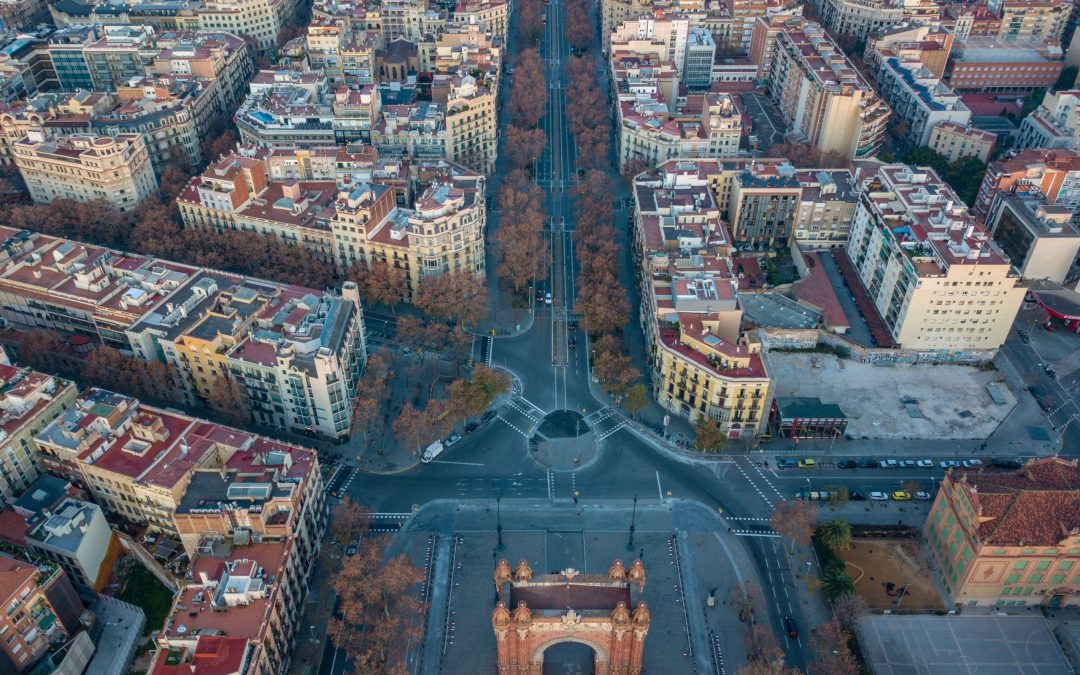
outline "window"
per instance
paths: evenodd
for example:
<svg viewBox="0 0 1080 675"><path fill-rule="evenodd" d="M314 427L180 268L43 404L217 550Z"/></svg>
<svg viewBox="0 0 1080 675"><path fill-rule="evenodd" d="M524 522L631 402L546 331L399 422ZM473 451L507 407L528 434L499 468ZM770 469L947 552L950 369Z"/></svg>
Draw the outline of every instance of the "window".
<svg viewBox="0 0 1080 675"><path fill-rule="evenodd" d="M1042 583L1043 577L1044 575L1040 573L1033 573L1029 579L1029 583Z"/></svg>
<svg viewBox="0 0 1080 675"><path fill-rule="evenodd" d="M1019 582L1020 574L1009 574L1005 581L1006 584L1013 584Z"/></svg>
<svg viewBox="0 0 1080 675"><path fill-rule="evenodd" d="M1021 560L1014 563L1013 570L1023 570L1028 566L1028 561Z"/></svg>
<svg viewBox="0 0 1080 675"><path fill-rule="evenodd" d="M1036 563L1035 569L1039 571L1043 571L1050 568L1051 562L1049 561L1040 561Z"/></svg>

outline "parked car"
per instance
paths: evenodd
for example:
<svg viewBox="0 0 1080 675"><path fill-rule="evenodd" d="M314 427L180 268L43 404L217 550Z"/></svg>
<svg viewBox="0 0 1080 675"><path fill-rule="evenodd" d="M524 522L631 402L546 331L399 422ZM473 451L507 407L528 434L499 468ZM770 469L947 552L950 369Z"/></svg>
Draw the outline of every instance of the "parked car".
<svg viewBox="0 0 1080 675"><path fill-rule="evenodd" d="M784 618L784 626L790 638L798 638L799 634L797 624L794 619L789 616Z"/></svg>
<svg viewBox="0 0 1080 675"><path fill-rule="evenodd" d="M877 460L867 458L865 459L859 460L859 468L876 468L880 465Z"/></svg>
<svg viewBox="0 0 1080 675"><path fill-rule="evenodd" d="M481 419L482 423L488 422L497 416L497 411L493 410L489 410L484 413Z"/></svg>
<svg viewBox="0 0 1080 675"><path fill-rule="evenodd" d="M913 460L900 460L900 466L906 468L915 468L917 463Z"/></svg>
<svg viewBox="0 0 1080 675"><path fill-rule="evenodd" d="M962 466L966 468L974 468L981 467L983 463L978 459L969 459L962 461Z"/></svg>
<svg viewBox="0 0 1080 675"><path fill-rule="evenodd" d="M888 500L888 496L886 493L878 491L873 491L868 494L871 501L884 501Z"/></svg>
<svg viewBox="0 0 1080 675"><path fill-rule="evenodd" d="M912 499L912 494L904 490L899 490L897 491L893 491L891 494L892 499L896 501L908 501Z"/></svg>
<svg viewBox="0 0 1080 675"><path fill-rule="evenodd" d="M945 469L959 467L960 465L958 461L952 460L942 460L939 464L940 468Z"/></svg>
<svg viewBox="0 0 1080 675"><path fill-rule="evenodd" d="M570 339L568 343L568 347L571 351L576 349L576 341L574 338L570 338Z"/></svg>
<svg viewBox="0 0 1080 675"><path fill-rule="evenodd" d="M352 544L347 547L346 552L346 556L352 556L356 554L358 549L357 545Z"/></svg>
<svg viewBox="0 0 1080 675"><path fill-rule="evenodd" d="M848 459L849 460L840 460L836 465L840 468L849 469L856 469L857 465L856 461Z"/></svg>
<svg viewBox="0 0 1080 675"><path fill-rule="evenodd" d="M806 500L810 499L810 492L806 490L797 490L794 494L794 498L797 500Z"/></svg>
<svg viewBox="0 0 1080 675"><path fill-rule="evenodd" d="M890 459L886 460L881 460L879 463L880 468L891 469L896 468L900 465L897 460Z"/></svg>
<svg viewBox="0 0 1080 675"><path fill-rule="evenodd" d="M915 499L919 501L930 501L931 497L930 493L925 491L917 491L914 495Z"/></svg>
<svg viewBox="0 0 1080 675"><path fill-rule="evenodd" d="M469 434L476 430L479 426L479 424L475 422L471 422L466 424L464 428L464 433Z"/></svg>
<svg viewBox="0 0 1080 675"><path fill-rule="evenodd" d="M780 468L793 468L797 465L795 459L791 458L777 458L777 466Z"/></svg>
<svg viewBox="0 0 1080 675"><path fill-rule="evenodd" d="M1017 459L995 459L987 464L992 467L1007 469L1019 469L1023 467L1023 462Z"/></svg>
<svg viewBox="0 0 1080 675"><path fill-rule="evenodd" d="M551 305L552 303L552 295L550 292L546 292L544 297L544 301L546 305Z"/></svg>
<svg viewBox="0 0 1080 675"><path fill-rule="evenodd" d="M934 464L932 460L926 459L921 459L916 462L917 466L921 468L933 468Z"/></svg>
<svg viewBox="0 0 1080 675"><path fill-rule="evenodd" d="M447 447L451 446L461 440L462 436L455 433L450 436L446 439L444 443Z"/></svg>
<svg viewBox="0 0 1080 675"><path fill-rule="evenodd" d="M816 464L815 460L810 458L799 459L797 464L798 468L815 468Z"/></svg>
<svg viewBox="0 0 1080 675"><path fill-rule="evenodd" d="M865 501L867 498L867 494L860 492L851 492L849 495L849 499L853 501Z"/></svg>

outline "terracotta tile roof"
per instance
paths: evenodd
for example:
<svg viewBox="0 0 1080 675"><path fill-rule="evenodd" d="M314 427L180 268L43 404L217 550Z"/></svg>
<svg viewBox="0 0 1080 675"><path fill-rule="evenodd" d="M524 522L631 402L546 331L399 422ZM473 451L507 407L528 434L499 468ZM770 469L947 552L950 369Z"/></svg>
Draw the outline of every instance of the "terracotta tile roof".
<svg viewBox="0 0 1080 675"><path fill-rule="evenodd" d="M1057 458L1046 458L1033 461L1019 471L1002 473L966 471L957 472L953 479L960 488L966 490L980 517L979 536L985 544L1018 546L1022 545L1055 546L1075 531L1080 531L1080 469L1075 462Z"/></svg>

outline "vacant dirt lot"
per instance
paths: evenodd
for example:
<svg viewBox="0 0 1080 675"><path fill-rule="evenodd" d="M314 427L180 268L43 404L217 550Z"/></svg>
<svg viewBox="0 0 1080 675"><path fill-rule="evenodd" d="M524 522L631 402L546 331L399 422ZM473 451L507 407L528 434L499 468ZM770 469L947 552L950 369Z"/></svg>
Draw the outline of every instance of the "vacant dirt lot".
<svg viewBox="0 0 1080 675"><path fill-rule="evenodd" d="M768 359L777 385L776 396L818 397L825 403L838 403L848 417L848 436L854 438L929 439L982 439L988 437L1017 404L1016 398L1004 385L1000 388L1008 402L1003 405L994 404L985 386L993 382L1003 382L1002 376L995 371L984 372L970 367L951 365L902 365L887 367L865 364L827 354L770 352ZM912 417L903 403L905 396L915 400L919 417Z"/></svg>
<svg viewBox="0 0 1080 675"><path fill-rule="evenodd" d="M907 583L907 589L900 604L901 608L944 609L943 603L930 572L921 567L917 541L901 540L864 539L853 541L851 550L838 552L838 556L847 563L847 572L855 582L856 591L875 609L894 608L901 590ZM888 594L891 583L892 595Z"/></svg>

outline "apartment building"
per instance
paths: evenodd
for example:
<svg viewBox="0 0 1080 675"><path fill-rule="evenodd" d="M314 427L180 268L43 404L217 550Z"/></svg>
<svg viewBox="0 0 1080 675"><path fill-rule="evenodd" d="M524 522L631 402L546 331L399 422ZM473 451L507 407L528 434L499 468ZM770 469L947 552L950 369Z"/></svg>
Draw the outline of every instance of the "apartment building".
<svg viewBox="0 0 1080 675"><path fill-rule="evenodd" d="M86 134L47 138L40 132L33 131L12 145L12 154L33 201L46 204L59 197L79 201L103 200L123 211L130 211L157 192L157 181L141 134L121 134L116 137Z"/></svg>
<svg viewBox="0 0 1080 675"><path fill-rule="evenodd" d="M951 28L956 40L963 42L973 36L997 36L1001 28L1001 19L998 13L989 9L986 3L979 2L975 0L964 0L960 2L949 3L944 6L943 25Z"/></svg>
<svg viewBox="0 0 1080 675"><path fill-rule="evenodd" d="M84 608L62 569L58 565L38 560L31 561L0 553L0 602L6 611L0 615L0 635L7 636L0 643L0 670L6 673L28 673L51 648L67 642L81 627L80 621Z"/></svg>
<svg viewBox="0 0 1080 675"><path fill-rule="evenodd" d="M1075 211L1080 210L1080 154L1067 150L1051 150L1031 148L990 163L985 174L972 209L977 215L986 217L997 194L1012 191L1040 193L1048 203L1060 205Z"/></svg>
<svg viewBox="0 0 1080 675"><path fill-rule="evenodd" d="M334 180L306 181L289 178L277 181L268 180L266 162L233 154L211 164L203 174L193 178L186 189L177 196L177 205L185 225L196 229L249 231L280 239L286 244L305 247L327 262L334 262L334 249L327 216L324 211L332 206L337 194L337 185Z"/></svg>
<svg viewBox="0 0 1080 675"><path fill-rule="evenodd" d="M801 188L798 210L792 229L792 235L803 250L821 248L834 248L844 246L848 240L858 203L857 193L851 173L847 170L824 169L820 170L796 170L795 175Z"/></svg>
<svg viewBox="0 0 1080 675"><path fill-rule="evenodd" d="M295 8L295 0L204 0L196 12L200 30L218 30L249 37L253 40L260 51L268 52L276 48L278 35L283 27L292 19Z"/></svg>
<svg viewBox="0 0 1080 675"><path fill-rule="evenodd" d="M894 57L887 57L882 60L875 77L881 97L892 107L891 123L903 143L908 147L924 147L928 145L934 126L944 122L951 122L960 125L967 125L971 118L971 111L962 101L959 95L938 79L919 60Z"/></svg>
<svg viewBox="0 0 1080 675"><path fill-rule="evenodd" d="M917 59L934 77L943 78L955 43L953 34L937 24L913 24L905 23L871 33L867 38L863 56L870 72L876 72L884 58L891 56L906 60Z"/></svg>
<svg viewBox="0 0 1080 675"><path fill-rule="evenodd" d="M500 39L504 45L507 40L510 9L510 3L506 0L464 0L457 3L452 14L452 25L474 27L493 40Z"/></svg>
<svg viewBox="0 0 1080 675"><path fill-rule="evenodd" d="M358 184L339 193L332 228L340 267L346 269L354 264L368 265L380 261L405 271L404 297L409 298L423 277L452 272L469 272L482 277L485 273L484 234L486 228L485 181L483 177L460 167L444 163L429 163L433 177L410 209L397 207L394 190L388 186L376 184Z"/></svg>
<svg viewBox="0 0 1080 675"><path fill-rule="evenodd" d="M1056 92L1048 91L1039 107L1022 121L1015 148L1031 148L1064 149L1080 152L1080 90L1065 90Z"/></svg>
<svg viewBox="0 0 1080 675"><path fill-rule="evenodd" d="M931 169L894 164L862 172L857 177L860 199L846 253L895 341L904 348L937 352L964 352L991 357L1005 340L1025 293L1008 257L1002 252L951 189Z"/></svg>
<svg viewBox="0 0 1080 675"><path fill-rule="evenodd" d="M0 24L10 30L22 30L31 28L47 20L48 14L46 3L42 0L3 0L0 4Z"/></svg>
<svg viewBox="0 0 1080 675"><path fill-rule="evenodd" d="M332 146L336 144L334 130L332 105L328 97L328 84L325 76L315 73L297 73L289 71L260 71L251 82L251 92L236 112L235 119L242 142L269 148L283 148L321 146Z"/></svg>
<svg viewBox="0 0 1080 675"><path fill-rule="evenodd" d="M434 102L418 101L413 103L384 105L381 116L372 129L372 142L382 156L410 157L422 160L430 160L449 157L450 152L445 121L446 109L444 105Z"/></svg>
<svg viewBox="0 0 1080 675"><path fill-rule="evenodd" d="M0 429L3 433L0 439L0 505L9 504L39 477L39 465L33 440L34 435L54 419L75 400L76 390L72 383L30 369L0 364Z"/></svg>
<svg viewBox="0 0 1080 675"><path fill-rule="evenodd" d="M435 74L432 85L432 98L445 104L445 122L447 158L480 173L489 174L493 171L497 157L497 88L491 85L498 79L497 68L491 79L483 77L478 78L463 71L456 74Z"/></svg>
<svg viewBox="0 0 1080 675"><path fill-rule="evenodd" d="M95 90L109 90L133 77L142 77L157 52L154 43L154 30L148 26L124 25L110 25L101 27L100 38L84 46L83 55Z"/></svg>
<svg viewBox="0 0 1080 675"><path fill-rule="evenodd" d="M39 433L35 440L49 469L83 485L103 508L129 521L147 523L152 529L179 536L190 556L197 551L201 533L232 537L233 532L210 529L214 522L221 526L224 511L232 510L233 528L256 536L283 537L306 525L312 508L321 508L321 490L314 497L312 483L321 481L315 451L275 442L235 428L214 424L176 412L145 406L135 398L95 388L83 391L73 407ZM211 504L207 490L218 484L236 486L221 489L220 504ZM195 533L196 526L208 528Z"/></svg>
<svg viewBox="0 0 1080 675"><path fill-rule="evenodd" d="M720 218L720 208L707 184L683 183L676 174L640 175L634 180L636 261L641 265L642 307L641 318L646 338L654 397L665 409L694 421L705 416L718 421L732 438L751 437L764 427L770 395L770 379L760 353L760 344L741 330L742 311L728 258L732 243Z"/></svg>
<svg viewBox="0 0 1080 675"><path fill-rule="evenodd" d="M987 8L999 14L1001 21L998 36L1010 41L1023 41L1035 39L1060 41L1071 14L1071 2L1067 0L988 0Z"/></svg>
<svg viewBox="0 0 1080 675"><path fill-rule="evenodd" d="M732 184L728 214L733 240L739 246L751 246L762 249L785 245L791 237L798 217L802 186L796 177L794 167L788 164L763 164L749 169L737 175Z"/></svg>
<svg viewBox="0 0 1080 675"><path fill-rule="evenodd" d="M89 598L95 598L97 593L105 588L120 551L120 546L100 507L96 504L65 497L59 503L28 519L25 540L27 549L33 553L57 564L62 568L75 589Z"/></svg>
<svg viewBox="0 0 1080 675"><path fill-rule="evenodd" d="M879 148L890 112L888 108L819 25L799 17L781 17L772 19L759 19L755 27L754 46L751 56L759 66L759 76L768 81L768 91L794 136L824 152L833 151L856 159L874 156Z"/></svg>
<svg viewBox="0 0 1080 675"><path fill-rule="evenodd" d="M157 34L156 46L161 50L154 58L151 72L163 75L187 75L217 82L222 102L226 110L234 110L247 93L249 81L255 73L252 51L247 42L240 36L222 31L170 31Z"/></svg>
<svg viewBox="0 0 1080 675"><path fill-rule="evenodd" d="M675 157L699 158L735 156L738 152L742 134L742 115L734 97L721 93L688 94L680 99L677 73L671 63L654 61L654 56L620 51L613 52L611 60L612 80L617 98L618 152L621 170L625 171L636 166L651 166Z"/></svg>
<svg viewBox="0 0 1080 675"><path fill-rule="evenodd" d="M952 469L945 475L924 525L923 533L931 570L936 574L953 607L1043 607L1054 610L1075 605L1080 601L1080 525L1076 520L1075 503L1080 493L1080 475L1075 460L1052 457L1032 460L1019 470L1008 472Z"/></svg>
<svg viewBox="0 0 1080 675"><path fill-rule="evenodd" d="M990 155L997 143L997 135L973 127L968 124L964 125L949 121L936 123L931 131L927 146L944 157L951 163L965 157L974 157L984 162L988 161Z"/></svg>
<svg viewBox="0 0 1080 675"><path fill-rule="evenodd" d="M873 33L893 27L906 21L934 23L941 19L941 6L932 0L816 0L813 2L821 17L821 23L833 35L850 35L862 40L867 39Z"/></svg>
<svg viewBox="0 0 1080 675"><path fill-rule="evenodd" d="M1075 210L1060 205L1050 204L1038 193L1014 191L997 194L986 219L986 227L1005 254L1009 256L1020 275L1026 280L1047 280L1057 284L1064 284L1080 251L1080 230L1074 222Z"/></svg>
<svg viewBox="0 0 1080 675"><path fill-rule="evenodd" d="M681 79L684 74L690 24L689 18L676 14L666 15L663 10L655 9L646 16L628 19L619 23L608 37L608 44L612 53L619 51L630 51L642 54L653 54L661 61L671 62L675 67Z"/></svg>
<svg viewBox="0 0 1080 675"><path fill-rule="evenodd" d="M1053 87L1059 77L1064 65L1061 44L1050 43L1043 39L1022 42L999 37L973 37L955 46L949 66L948 84L959 91L1002 93L1024 93Z"/></svg>

